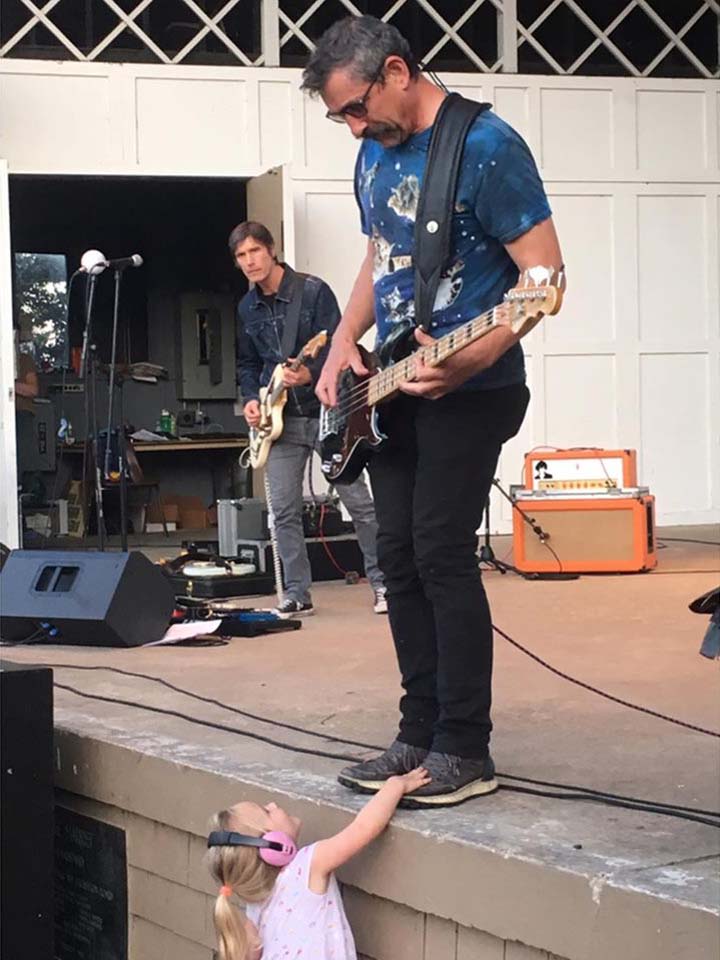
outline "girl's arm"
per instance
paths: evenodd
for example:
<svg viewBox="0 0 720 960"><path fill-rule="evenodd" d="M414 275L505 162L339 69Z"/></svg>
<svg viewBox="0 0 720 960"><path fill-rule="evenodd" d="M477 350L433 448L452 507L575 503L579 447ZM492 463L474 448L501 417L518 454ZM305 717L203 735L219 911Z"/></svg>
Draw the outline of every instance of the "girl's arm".
<svg viewBox="0 0 720 960"><path fill-rule="evenodd" d="M359 852L380 834L390 821L401 798L406 794L430 782L430 778L424 768L420 767L403 776L391 777L359 813L349 826L336 835L316 843L310 869L309 888L316 893L326 892L329 877L335 870Z"/></svg>

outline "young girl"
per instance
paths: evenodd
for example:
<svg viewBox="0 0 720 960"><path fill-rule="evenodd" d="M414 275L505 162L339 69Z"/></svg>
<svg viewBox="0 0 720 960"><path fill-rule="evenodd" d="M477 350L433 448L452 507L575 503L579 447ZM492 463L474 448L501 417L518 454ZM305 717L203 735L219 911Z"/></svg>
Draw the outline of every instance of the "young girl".
<svg viewBox="0 0 720 960"><path fill-rule="evenodd" d="M296 845L302 823L272 802L264 807L252 802L242 802L214 816L208 842L210 871L221 888L213 912L221 960L357 960L353 938L347 921L334 871L376 838L388 824L401 798L431 780L423 767L405 775L390 777L348 826L337 835L298 849ZM248 905L246 916L229 903L233 892Z"/></svg>

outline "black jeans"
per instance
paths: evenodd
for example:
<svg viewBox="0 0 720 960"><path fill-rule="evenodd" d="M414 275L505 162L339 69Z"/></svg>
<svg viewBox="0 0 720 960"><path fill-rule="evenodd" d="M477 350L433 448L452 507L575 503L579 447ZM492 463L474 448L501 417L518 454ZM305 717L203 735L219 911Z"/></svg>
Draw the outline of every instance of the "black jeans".
<svg viewBox="0 0 720 960"><path fill-rule="evenodd" d="M402 396L382 408L382 425L389 439L369 464L378 522L378 560L385 577L390 622L405 693L400 702L400 740L411 745L465 757L482 758L487 751L492 724L490 720L493 641L490 612L477 560L477 535L502 444L518 431L530 399L524 383L492 390L455 393L434 401Z"/></svg>

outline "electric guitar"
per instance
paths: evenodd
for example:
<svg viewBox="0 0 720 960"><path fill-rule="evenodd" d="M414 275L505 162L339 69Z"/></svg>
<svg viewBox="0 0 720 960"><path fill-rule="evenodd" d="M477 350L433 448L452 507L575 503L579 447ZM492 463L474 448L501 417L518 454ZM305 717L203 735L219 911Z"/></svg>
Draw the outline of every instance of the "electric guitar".
<svg viewBox="0 0 720 960"><path fill-rule="evenodd" d="M331 484L350 484L357 479L374 451L387 439L380 428L377 406L398 394L400 383L415 380L415 365L419 357L426 366L439 366L449 357L481 338L498 326L507 326L520 337L524 336L546 315L557 314L562 302L562 281L553 286L553 270L543 267L534 267L522 273L517 286L508 291L502 303L435 340L433 344L416 349L413 321L399 323L383 344L378 356L359 347L364 364L370 373L359 377L350 369L343 371L338 382L337 406L331 408L322 407L319 433L322 470Z"/></svg>
<svg viewBox="0 0 720 960"><path fill-rule="evenodd" d="M260 420L257 426L249 428L249 452L251 465L255 469L260 469L265 465L272 444L282 434L283 424L283 409L287 401L287 388L283 382L283 373L286 368L296 372L310 359L314 359L327 342L327 331L321 331L306 344L295 359L276 365L266 387L261 387L259 392Z"/></svg>

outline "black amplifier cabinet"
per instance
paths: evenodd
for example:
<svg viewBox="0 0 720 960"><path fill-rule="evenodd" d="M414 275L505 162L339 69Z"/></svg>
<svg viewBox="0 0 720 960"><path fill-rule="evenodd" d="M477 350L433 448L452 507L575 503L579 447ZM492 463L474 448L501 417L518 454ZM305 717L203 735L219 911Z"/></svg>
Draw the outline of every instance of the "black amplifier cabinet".
<svg viewBox="0 0 720 960"><path fill-rule="evenodd" d="M311 567L312 582L343 579L346 573L355 572L361 576L365 574L363 557L356 536L352 535L326 536L322 539L318 538L304 538ZM243 562L253 563L260 572L272 578L273 566L272 548L270 541L257 541L248 540L235 542L236 558ZM271 588L266 592L271 592L274 588L270 579Z"/></svg>
<svg viewBox="0 0 720 960"><path fill-rule="evenodd" d="M322 539L306 539L306 544L310 561L313 581L322 581L344 579L346 573L355 572L361 576L365 574L363 557L355 534L345 536L326 536Z"/></svg>
<svg viewBox="0 0 720 960"><path fill-rule="evenodd" d="M159 640L167 629L174 604L173 590L163 571L140 552L44 551L17 550L11 552L0 574L0 629L3 639L18 642L46 630L53 643L77 644L99 646L134 646Z"/></svg>
<svg viewBox="0 0 720 960"><path fill-rule="evenodd" d="M0 664L0 747L2 754L0 829L2 837L2 854L0 870L0 954L4 960L52 960L54 953L53 919L54 909L53 883L54 861L53 726L53 697L52 672L49 668L30 666L2 660Z"/></svg>

